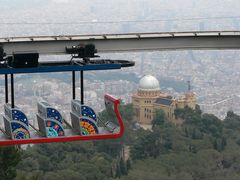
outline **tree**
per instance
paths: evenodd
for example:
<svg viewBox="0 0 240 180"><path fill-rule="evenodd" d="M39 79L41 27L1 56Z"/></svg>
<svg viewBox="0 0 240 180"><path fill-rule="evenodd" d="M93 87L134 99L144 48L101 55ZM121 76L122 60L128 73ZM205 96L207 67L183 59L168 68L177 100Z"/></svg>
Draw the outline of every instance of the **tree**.
<svg viewBox="0 0 240 180"><path fill-rule="evenodd" d="M131 162L129 158L126 162L127 171L129 171L131 168Z"/></svg>
<svg viewBox="0 0 240 180"><path fill-rule="evenodd" d="M120 105L120 108L119 108L121 116L122 116L122 119L128 122L131 122L133 119L134 114L135 116L135 112L133 108L133 104L128 104L126 105Z"/></svg>
<svg viewBox="0 0 240 180"><path fill-rule="evenodd" d="M117 178L121 177L122 173L121 175L121 170L119 165L117 163L116 169L116 173L115 177L119 177Z"/></svg>
<svg viewBox="0 0 240 180"><path fill-rule="evenodd" d="M21 154L20 150L15 147L11 146L7 147L1 147L0 150L0 175L1 179L5 180L14 179L16 176L16 167L19 162L20 162L21 158Z"/></svg>
<svg viewBox="0 0 240 180"><path fill-rule="evenodd" d="M221 137L222 135L223 124L222 121L215 116L211 114L204 114L202 117L201 122L202 120L202 126L201 128L202 132L209 133L213 135L215 137Z"/></svg>
<svg viewBox="0 0 240 180"><path fill-rule="evenodd" d="M203 138L203 134L200 132L198 128L193 128L192 133L192 139L202 139Z"/></svg>
<svg viewBox="0 0 240 180"><path fill-rule="evenodd" d="M143 159L149 157L156 157L159 155L160 151L160 136L159 131L154 131L152 132L148 130L147 131L143 130L139 130L138 133L138 137L135 141L131 148L131 153L130 153L133 160L139 159ZM167 147L168 140L166 139L164 139L164 143Z"/></svg>
<svg viewBox="0 0 240 180"><path fill-rule="evenodd" d="M123 158L121 158L119 164L120 170L122 175L127 175L127 169L125 161L124 162Z"/></svg>
<svg viewBox="0 0 240 180"><path fill-rule="evenodd" d="M225 137L220 137L222 138L216 138L213 143L214 149L220 152L224 150L225 146L227 145L227 141Z"/></svg>
<svg viewBox="0 0 240 180"><path fill-rule="evenodd" d="M152 121L152 126L154 129L154 127L163 125L165 121L165 114L163 110L161 109L157 109L159 110L156 110L154 117Z"/></svg>
<svg viewBox="0 0 240 180"><path fill-rule="evenodd" d="M239 116L233 112L232 111L228 111L227 114L226 118L224 120L224 125L226 128L233 129L240 129L240 116Z"/></svg>
<svg viewBox="0 0 240 180"><path fill-rule="evenodd" d="M195 112L200 115L202 114L202 110L201 110L199 105L196 105L195 108Z"/></svg>

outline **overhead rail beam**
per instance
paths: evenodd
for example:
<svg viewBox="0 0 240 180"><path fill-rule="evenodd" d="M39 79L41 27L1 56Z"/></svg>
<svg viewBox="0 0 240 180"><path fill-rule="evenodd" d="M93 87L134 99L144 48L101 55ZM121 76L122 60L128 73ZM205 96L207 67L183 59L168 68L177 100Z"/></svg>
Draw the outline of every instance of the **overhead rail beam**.
<svg viewBox="0 0 240 180"><path fill-rule="evenodd" d="M240 49L240 31L212 31L210 32L174 32L158 33L160 32L152 33L142 33L120 34L110 34L88 35L77 35L55 36L43 36L21 37L0 38L0 46L3 46L4 51L7 55L11 55L15 52L31 51L35 51L41 54L57 54L66 54L66 47L90 44L94 44L99 53L125 52L140 51L156 51L167 50L202 49Z"/></svg>

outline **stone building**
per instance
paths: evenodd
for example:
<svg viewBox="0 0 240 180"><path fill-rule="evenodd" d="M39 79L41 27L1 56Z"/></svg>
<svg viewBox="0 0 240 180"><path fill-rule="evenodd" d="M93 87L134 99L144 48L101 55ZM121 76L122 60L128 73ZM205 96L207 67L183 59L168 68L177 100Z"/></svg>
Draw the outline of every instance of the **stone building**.
<svg viewBox="0 0 240 180"><path fill-rule="evenodd" d="M133 106L135 111L135 117L134 117L137 122L142 125L151 125L155 113L157 109L161 109L164 111L166 119L176 125L182 123L182 120L176 118L174 114L175 109L178 108L183 108L186 106L191 107L189 108L195 109L196 103L196 99L195 94L189 91L182 97L178 98L174 98L167 94L161 91L159 81L154 77L150 75L145 75L140 81L138 90L132 97Z"/></svg>

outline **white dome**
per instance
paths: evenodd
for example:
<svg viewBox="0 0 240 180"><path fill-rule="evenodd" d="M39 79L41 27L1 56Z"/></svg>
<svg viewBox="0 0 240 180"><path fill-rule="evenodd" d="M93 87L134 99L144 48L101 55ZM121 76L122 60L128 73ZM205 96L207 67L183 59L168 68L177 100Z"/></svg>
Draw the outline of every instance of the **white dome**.
<svg viewBox="0 0 240 180"><path fill-rule="evenodd" d="M139 82L139 90L152 91L160 90L160 87L159 82L155 77L150 75L147 75L143 77Z"/></svg>

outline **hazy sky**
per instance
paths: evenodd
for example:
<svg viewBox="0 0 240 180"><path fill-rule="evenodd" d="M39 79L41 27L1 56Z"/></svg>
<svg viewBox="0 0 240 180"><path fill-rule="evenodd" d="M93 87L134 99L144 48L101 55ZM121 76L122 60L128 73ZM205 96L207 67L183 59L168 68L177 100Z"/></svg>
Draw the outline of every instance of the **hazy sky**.
<svg viewBox="0 0 240 180"><path fill-rule="evenodd" d="M198 30L201 25L204 30L240 30L240 0L152 0L93 0L89 1L83 0L0 0L0 36L28 35L33 32L40 35L53 34L80 33L110 33L156 31L187 31ZM117 22L122 21L151 21L142 23L124 23L96 24L105 21ZM47 25L35 24L34 23L69 23L68 25L50 24ZM81 22L94 22L95 24L74 24ZM160 20L162 21L152 23L151 20ZM160 22L165 20L171 20L168 22ZM14 25L9 23L23 23ZM24 23L33 23L25 25Z"/></svg>
<svg viewBox="0 0 240 180"><path fill-rule="evenodd" d="M33 17L40 17L37 15L41 15L41 11L45 13L45 18L54 16L54 13L59 13L59 18L68 18L71 14L77 16L78 20L82 20L93 17L100 20L129 19L129 20L137 18L145 12L148 16L144 18L155 18L157 19L165 17L208 17L224 15L229 16L240 16L240 0L166 0L97 0L93 0L89 1L83 0L10 0L0 0L0 12L2 18L5 17L10 16L15 13L26 18L26 15L31 12Z"/></svg>

